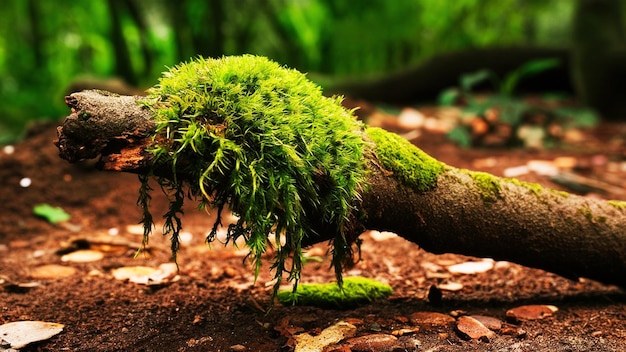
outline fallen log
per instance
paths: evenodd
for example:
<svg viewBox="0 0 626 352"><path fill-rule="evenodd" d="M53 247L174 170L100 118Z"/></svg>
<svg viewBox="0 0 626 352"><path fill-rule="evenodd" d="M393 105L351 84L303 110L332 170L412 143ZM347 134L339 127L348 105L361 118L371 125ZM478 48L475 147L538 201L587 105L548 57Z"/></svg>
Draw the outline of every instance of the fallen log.
<svg viewBox="0 0 626 352"><path fill-rule="evenodd" d="M350 261L359 235L366 229L391 231L433 253L453 253L504 260L542 269L573 279L583 277L626 288L626 202L597 200L548 189L537 185L452 167L438 161L395 134L362 125L334 99L323 97L319 89L296 71L286 69L262 58L245 56L193 61L174 68L144 97L121 96L100 91L78 92L65 98L72 112L58 129L58 146L61 157L71 162L99 157L98 167L103 170L138 173L142 182L138 204L144 209L144 225L148 236L152 225L146 176L155 176L169 192L171 203L166 219L166 230L172 234L172 250L177 251L181 208L187 192L204 204L218 208L218 219L213 230L219 225L221 211L227 206L240 217L239 223L229 225L229 238L244 237L258 265L268 245L276 246L274 268L279 285L283 272L288 272L290 280L298 281L303 246L330 240L333 247L333 263L339 279L346 261Z"/></svg>

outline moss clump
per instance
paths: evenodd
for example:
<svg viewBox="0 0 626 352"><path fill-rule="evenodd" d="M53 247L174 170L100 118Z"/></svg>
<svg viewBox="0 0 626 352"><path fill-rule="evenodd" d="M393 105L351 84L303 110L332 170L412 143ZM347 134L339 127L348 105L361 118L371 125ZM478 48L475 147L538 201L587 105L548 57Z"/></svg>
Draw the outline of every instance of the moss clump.
<svg viewBox="0 0 626 352"><path fill-rule="evenodd" d="M536 196L540 196L543 191L544 191L544 187L536 183L525 182L514 178L509 178L505 179L502 179L510 183L527 189L531 192ZM555 194L566 197L570 195L565 192L554 191L554 195Z"/></svg>
<svg viewBox="0 0 626 352"><path fill-rule="evenodd" d="M226 205L240 218L238 222L228 226L228 242L243 237L255 261L257 275L261 264L261 258L272 241L276 247L274 264L277 290L284 272L289 272L288 279L297 282L303 262L301 242L306 235L314 235L314 224L322 222L337 230L333 242L334 265L339 279L343 259L351 253L344 234L366 178L363 151L366 145L362 138L362 126L351 113L340 105L341 99L324 97L320 88L308 80L301 72L285 68L265 58L247 55L209 59L200 58L178 65L165 73L143 102L154 113L158 126L152 149L158 163L172 166L173 179L158 179L170 198L170 209L165 215L165 233L172 233L172 248L174 255L178 247L178 234L181 228L180 218L185 192L176 175L185 175L190 196L200 199L202 206L217 207L217 219L207 241L214 241L221 219L221 213ZM146 178L142 178L139 203L144 210L144 229L147 237L152 225L152 217L148 209L149 191ZM285 235L286 240L281 244L280 235Z"/></svg>
<svg viewBox="0 0 626 352"><path fill-rule="evenodd" d="M371 302L374 300L384 298L388 296L392 293L392 288L388 285L369 278L359 277L349 277L344 279L342 288L336 283L314 284L302 284L298 286L295 292L291 290L285 290L278 293L278 299L282 304L291 305L298 305L315 306L325 308L347 309Z"/></svg>
<svg viewBox="0 0 626 352"><path fill-rule="evenodd" d="M608 201L608 204L618 209L622 210L626 210L626 201L621 201L612 200Z"/></svg>
<svg viewBox="0 0 626 352"><path fill-rule="evenodd" d="M406 140L396 134L388 132L382 129L370 127L365 130L369 137L376 145L376 154L378 159L387 170L391 171L405 183L419 191L426 191L432 189L436 186L438 176L449 168L447 165L433 158Z"/></svg>
<svg viewBox="0 0 626 352"><path fill-rule="evenodd" d="M471 177L478 188L484 200L493 201L500 197L501 186L500 183L500 179L490 174L483 172L479 172L464 170Z"/></svg>

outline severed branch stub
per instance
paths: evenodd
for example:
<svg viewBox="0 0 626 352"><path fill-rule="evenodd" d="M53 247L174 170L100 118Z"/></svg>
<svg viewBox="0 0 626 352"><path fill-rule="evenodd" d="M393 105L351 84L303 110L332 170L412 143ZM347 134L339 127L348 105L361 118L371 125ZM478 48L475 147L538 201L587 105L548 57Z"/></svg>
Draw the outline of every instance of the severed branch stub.
<svg viewBox="0 0 626 352"><path fill-rule="evenodd" d="M65 99L72 113L58 129L60 156L71 162L100 156L100 169L154 175L170 187L173 204L179 201L183 183L201 203L218 208L218 225L222 208L227 206L240 217L240 222L231 225L228 236L243 236L256 259L271 245L277 246L273 267L280 282L284 270L295 283L299 278L301 249L305 246L330 240L333 247L334 264L339 280L360 233L366 229L391 231L433 253L453 253L505 260L549 271L571 279L583 277L626 288L626 202L597 200L548 189L538 185L452 167L436 160L397 135L358 123L350 112L340 107L340 99L323 97L320 90L299 73L282 67L266 59L252 56L198 59L169 70L146 98L119 96L99 91L76 92ZM169 213L174 241L179 227L175 205ZM284 234L287 240L284 244L269 237ZM151 217L144 216L144 223L150 225Z"/></svg>
<svg viewBox="0 0 626 352"><path fill-rule="evenodd" d="M151 154L145 150L151 142L151 138L154 134L156 126L150 111L136 103L142 97L136 96L123 96L105 91L89 90L70 95L65 97L65 102L71 110L71 114L65 120L62 126L57 127L58 140L54 143L59 148L61 158L74 162L101 156L98 167L104 170L142 173L151 163Z"/></svg>

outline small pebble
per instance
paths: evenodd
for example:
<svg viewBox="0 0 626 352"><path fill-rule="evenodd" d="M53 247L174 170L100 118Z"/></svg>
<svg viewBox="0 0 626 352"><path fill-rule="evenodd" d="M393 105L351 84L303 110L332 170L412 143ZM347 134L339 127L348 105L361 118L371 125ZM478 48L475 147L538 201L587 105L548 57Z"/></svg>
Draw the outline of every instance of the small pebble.
<svg viewBox="0 0 626 352"><path fill-rule="evenodd" d="M425 118L423 114L417 110L412 108L404 108L398 117L398 127L403 129L410 130L420 128L425 124Z"/></svg>
<svg viewBox="0 0 626 352"><path fill-rule="evenodd" d="M193 238L193 234L190 232L183 231L185 232L180 232L179 236L181 243L185 244L189 244L191 243Z"/></svg>
<svg viewBox="0 0 626 352"><path fill-rule="evenodd" d="M246 351L247 349L244 345L238 344L230 346L230 349L231 351L240 352Z"/></svg>
<svg viewBox="0 0 626 352"><path fill-rule="evenodd" d="M32 180L30 178L26 177L24 178L23 178L19 181L19 185L24 188L31 186L32 182Z"/></svg>
<svg viewBox="0 0 626 352"><path fill-rule="evenodd" d="M14 153L15 151L15 147L12 145L7 145L3 147L3 152L8 155L10 155Z"/></svg>

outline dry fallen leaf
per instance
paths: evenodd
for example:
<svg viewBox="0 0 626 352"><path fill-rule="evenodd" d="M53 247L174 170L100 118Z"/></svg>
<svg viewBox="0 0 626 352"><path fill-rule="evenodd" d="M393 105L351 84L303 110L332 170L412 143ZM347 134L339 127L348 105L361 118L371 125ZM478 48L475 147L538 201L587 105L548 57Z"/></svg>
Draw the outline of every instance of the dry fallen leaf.
<svg viewBox="0 0 626 352"><path fill-rule="evenodd" d="M325 347L338 342L348 337L353 336L356 332L356 327L353 325L343 321L341 321L323 330L320 334L313 336L308 333L299 334L295 336L296 344L294 352L321 352Z"/></svg>
<svg viewBox="0 0 626 352"><path fill-rule="evenodd" d="M112 274L115 279L120 280L128 280L132 278L147 276L153 273L157 270L156 268L143 266L130 266L126 267L122 267L118 268L112 270Z"/></svg>
<svg viewBox="0 0 626 352"><path fill-rule="evenodd" d="M0 339L9 343L11 348L15 349L19 349L24 347L31 343L48 339L56 335L62 331L64 327L64 324L40 321L17 321L0 325Z"/></svg>
<svg viewBox="0 0 626 352"><path fill-rule="evenodd" d="M475 340L488 340L494 337L496 334L485 326L485 325L478 320L472 317L468 316L460 316L457 321L457 329L462 335Z"/></svg>
<svg viewBox="0 0 626 352"><path fill-rule="evenodd" d="M53 279L67 277L74 275L77 271L77 269L72 267L54 264L49 264L36 267L31 271L29 276L34 279Z"/></svg>
<svg viewBox="0 0 626 352"><path fill-rule="evenodd" d="M451 316L446 314L435 312L415 312L410 315L410 321L415 324L422 325L441 326L448 325L456 320Z"/></svg>
<svg viewBox="0 0 626 352"><path fill-rule="evenodd" d="M491 259L484 259L480 261L471 261L453 265L447 267L447 269L450 273L459 274L473 274L482 273L486 272L490 270L494 267L494 261Z"/></svg>
<svg viewBox="0 0 626 352"><path fill-rule="evenodd" d="M392 335L386 334L379 333L367 335L351 338L346 341L351 351L388 351L392 350L397 341L397 337Z"/></svg>
<svg viewBox="0 0 626 352"><path fill-rule="evenodd" d="M537 320L545 318L553 315L559 309L555 306L551 305L528 305L524 306L521 306L511 309L506 312L506 316L507 318L517 322L531 320Z"/></svg>
<svg viewBox="0 0 626 352"><path fill-rule="evenodd" d="M454 292L463 289L464 285L460 283L454 282L449 282L445 283L439 284L436 286L441 290Z"/></svg>
<svg viewBox="0 0 626 352"><path fill-rule="evenodd" d="M92 250L78 250L64 255L60 258L64 262L70 262L79 263L92 262L101 260L104 256L103 252Z"/></svg>
<svg viewBox="0 0 626 352"><path fill-rule="evenodd" d="M112 274L116 280L128 280L134 283L148 285L158 285L174 281L178 271L177 267L175 263L165 263L156 268L141 266L135 266L123 267L112 270Z"/></svg>

